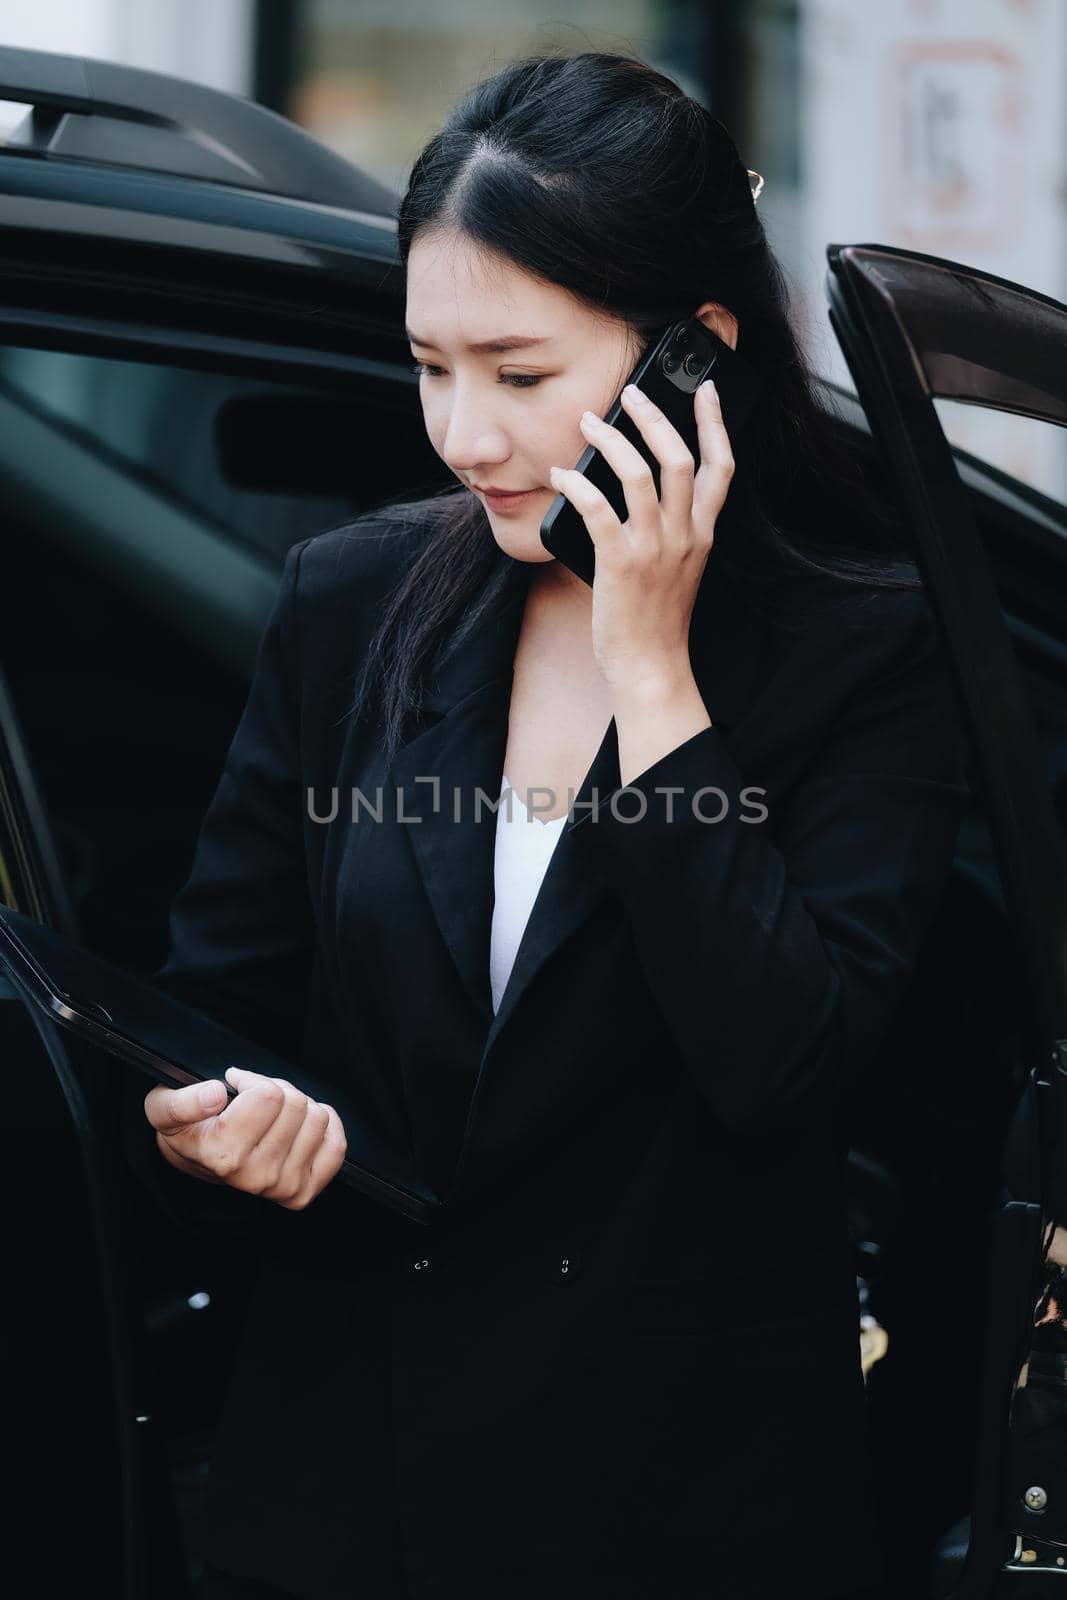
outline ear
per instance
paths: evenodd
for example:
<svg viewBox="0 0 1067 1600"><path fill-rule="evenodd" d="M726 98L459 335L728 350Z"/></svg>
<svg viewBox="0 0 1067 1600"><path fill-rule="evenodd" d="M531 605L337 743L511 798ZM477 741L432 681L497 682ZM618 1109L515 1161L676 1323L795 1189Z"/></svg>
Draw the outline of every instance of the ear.
<svg viewBox="0 0 1067 1600"><path fill-rule="evenodd" d="M709 301L701 305L693 314L701 323L715 333L723 342L736 349L738 334L738 322L732 313L717 302Z"/></svg>

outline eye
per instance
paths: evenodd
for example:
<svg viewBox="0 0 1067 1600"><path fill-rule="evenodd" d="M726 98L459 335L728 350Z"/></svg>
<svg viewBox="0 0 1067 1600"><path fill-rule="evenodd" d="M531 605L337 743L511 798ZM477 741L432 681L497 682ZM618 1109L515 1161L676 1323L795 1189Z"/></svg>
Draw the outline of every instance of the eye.
<svg viewBox="0 0 1067 1600"><path fill-rule="evenodd" d="M502 374L498 381L520 388L532 387L542 381L540 375L524 374ZM421 362L414 362L411 370L418 376L435 377L441 375L443 369Z"/></svg>

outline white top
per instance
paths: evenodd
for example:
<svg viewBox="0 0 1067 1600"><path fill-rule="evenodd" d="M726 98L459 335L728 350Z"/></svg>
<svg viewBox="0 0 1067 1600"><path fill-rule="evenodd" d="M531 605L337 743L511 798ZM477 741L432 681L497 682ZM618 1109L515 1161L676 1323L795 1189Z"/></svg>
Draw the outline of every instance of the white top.
<svg viewBox="0 0 1067 1600"><path fill-rule="evenodd" d="M490 959L493 1012L497 1012L527 922L558 839L568 818L567 814L545 821L529 812L505 775L502 780L499 809L497 813L494 864L495 898L492 918Z"/></svg>

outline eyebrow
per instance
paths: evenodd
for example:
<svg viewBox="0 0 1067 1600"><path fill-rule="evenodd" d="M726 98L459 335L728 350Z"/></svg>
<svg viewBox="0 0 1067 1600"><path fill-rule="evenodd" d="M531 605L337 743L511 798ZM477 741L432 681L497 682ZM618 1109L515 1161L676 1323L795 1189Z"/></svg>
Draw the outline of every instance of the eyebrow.
<svg viewBox="0 0 1067 1600"><path fill-rule="evenodd" d="M486 340L468 344L465 348L474 353L500 353L512 350L528 348L550 342L550 336L538 337L517 335ZM429 349L438 348L430 341L422 338L409 329L405 329L405 335L412 344Z"/></svg>

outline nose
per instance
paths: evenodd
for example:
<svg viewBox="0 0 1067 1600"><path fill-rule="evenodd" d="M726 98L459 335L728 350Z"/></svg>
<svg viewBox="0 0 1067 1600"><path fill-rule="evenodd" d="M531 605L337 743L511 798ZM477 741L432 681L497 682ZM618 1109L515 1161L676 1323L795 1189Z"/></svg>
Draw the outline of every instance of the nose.
<svg viewBox="0 0 1067 1600"><path fill-rule="evenodd" d="M510 442L506 433L487 413L486 407L469 396L462 396L457 387L450 404L440 452L444 462L455 474L469 478L479 476L486 466L505 462L510 454Z"/></svg>

